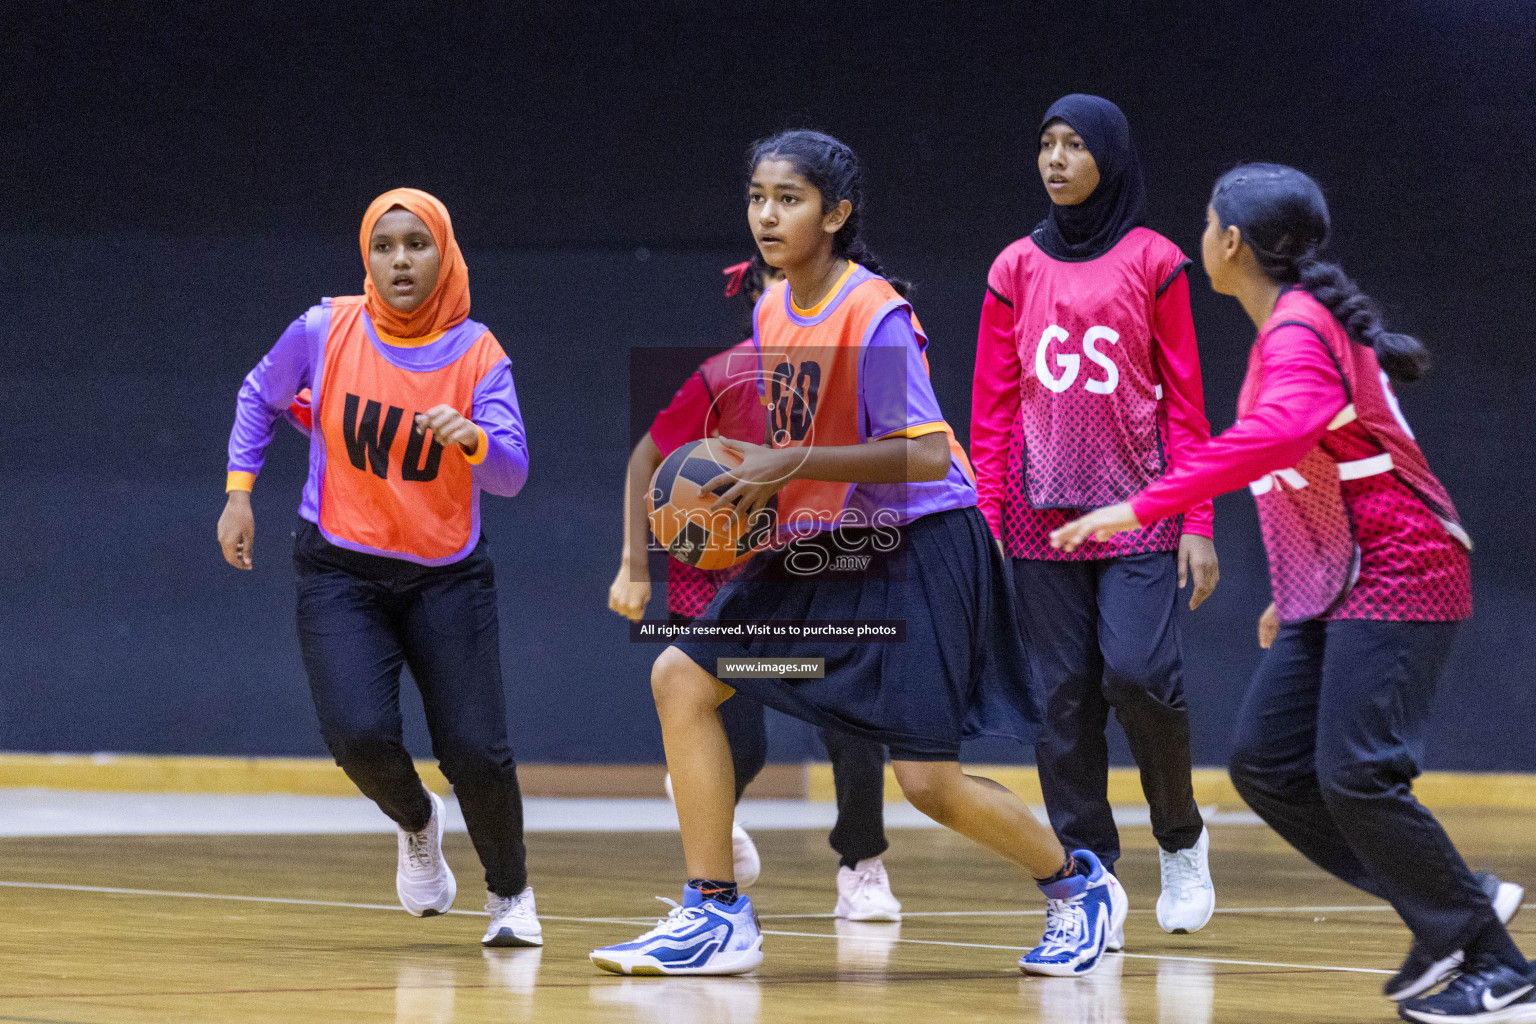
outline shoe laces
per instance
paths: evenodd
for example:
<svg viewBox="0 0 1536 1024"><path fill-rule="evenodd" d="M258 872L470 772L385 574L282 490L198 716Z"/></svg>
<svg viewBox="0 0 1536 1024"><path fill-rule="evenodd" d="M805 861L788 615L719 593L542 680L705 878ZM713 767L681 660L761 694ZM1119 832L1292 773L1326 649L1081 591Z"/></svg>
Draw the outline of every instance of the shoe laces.
<svg viewBox="0 0 1536 1024"><path fill-rule="evenodd" d="M1203 882L1195 848L1170 853L1165 850L1160 862L1163 888L1177 887L1182 888L1201 886Z"/></svg>
<svg viewBox="0 0 1536 1024"><path fill-rule="evenodd" d="M1088 918L1083 906L1084 898L1082 894L1064 899L1047 898L1046 928L1042 941L1042 947L1046 953L1075 950L1083 944L1088 930Z"/></svg>
<svg viewBox="0 0 1536 1024"><path fill-rule="evenodd" d="M418 832L405 832L407 852L407 859L413 868L427 870L434 867L435 855L431 823Z"/></svg>
<svg viewBox="0 0 1536 1024"><path fill-rule="evenodd" d="M1445 989L1443 993L1475 991L1504 980L1498 976L1506 972L1520 978L1520 975L1493 958L1485 958L1473 964L1464 964L1462 970Z"/></svg>
<svg viewBox="0 0 1536 1024"><path fill-rule="evenodd" d="M882 886L886 881L887 875L882 862L876 859L868 867L854 871L855 894L861 893L868 889Z"/></svg>
<svg viewBox="0 0 1536 1024"><path fill-rule="evenodd" d="M1463 1000L1476 1004L1481 1004L1481 991L1495 980L1489 976L1492 972L1485 970L1466 971L1455 975L1448 984L1439 994L1446 1001L1453 1003Z"/></svg>
<svg viewBox="0 0 1536 1024"><path fill-rule="evenodd" d="M510 915L516 912L522 903L522 895L514 896L503 896L493 893L488 895L488 900L485 905L485 909L493 919Z"/></svg>
<svg viewBox="0 0 1536 1024"><path fill-rule="evenodd" d="M667 916L658 920L653 928L639 938L643 939L665 936L686 930L706 915L702 907L686 907L669 898L657 896L656 899L672 907Z"/></svg>

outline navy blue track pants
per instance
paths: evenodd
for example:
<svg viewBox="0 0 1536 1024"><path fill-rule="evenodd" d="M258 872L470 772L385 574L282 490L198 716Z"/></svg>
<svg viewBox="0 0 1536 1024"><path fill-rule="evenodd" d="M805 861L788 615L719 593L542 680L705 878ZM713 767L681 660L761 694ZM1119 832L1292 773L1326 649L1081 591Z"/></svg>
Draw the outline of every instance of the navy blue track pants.
<svg viewBox="0 0 1536 1024"><path fill-rule="evenodd" d="M1120 844L1107 794L1109 759L1106 729L1111 709L1126 735L1149 806L1153 833L1162 848L1171 852L1195 846L1204 826L1192 792L1189 721L1182 689L1182 656L1177 616L1177 561L1174 552L1155 552L1103 560L1067 561L1012 559L1012 567L1020 629L1042 699L1044 722L1035 744L1037 767L1051 825L1066 849L1091 849L1107 867L1118 861Z"/></svg>
<svg viewBox="0 0 1536 1024"><path fill-rule="evenodd" d="M1390 902L1428 953L1437 959L1468 945L1478 933L1499 923L1487 897L1437 820L1413 795L1410 781L1419 774L1434 689L1459 623L1348 620L1310 621L1284 625L1261 663L1241 706L1230 767L1232 780L1247 804L1298 851L1339 879Z"/></svg>
<svg viewBox="0 0 1536 1024"><path fill-rule="evenodd" d="M484 538L470 555L451 565L435 567L348 551L327 542L314 525L301 519L295 543L298 635L323 738L339 767L388 816L406 830L419 830L430 820L431 806L404 742L400 703L400 670L408 664L421 694L433 750L457 797L491 892L514 897L527 885L522 799L507 731L494 571Z"/></svg>

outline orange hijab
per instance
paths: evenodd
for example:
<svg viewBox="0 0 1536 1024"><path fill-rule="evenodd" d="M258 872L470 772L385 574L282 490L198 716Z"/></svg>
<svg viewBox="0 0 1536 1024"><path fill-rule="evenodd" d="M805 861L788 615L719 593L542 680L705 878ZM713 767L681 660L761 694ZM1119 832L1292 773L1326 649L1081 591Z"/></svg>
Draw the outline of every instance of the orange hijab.
<svg viewBox="0 0 1536 1024"><path fill-rule="evenodd" d="M418 338L453 327L467 318L470 310L470 297L466 265L456 241L448 211L438 199L423 191L411 188L398 188L385 192L369 205L362 222L360 242L365 268L365 309L378 330L397 338ZM378 293L367 271L372 229L383 214L396 207L412 212L427 226L440 252L440 268L437 283L424 302L410 313L402 313L389 306Z"/></svg>

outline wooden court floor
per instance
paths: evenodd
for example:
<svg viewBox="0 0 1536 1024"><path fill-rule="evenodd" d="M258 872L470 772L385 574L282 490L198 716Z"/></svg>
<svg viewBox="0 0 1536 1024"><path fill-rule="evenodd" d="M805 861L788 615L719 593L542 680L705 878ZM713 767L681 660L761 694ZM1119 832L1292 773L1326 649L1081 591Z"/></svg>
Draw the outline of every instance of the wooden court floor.
<svg viewBox="0 0 1536 1024"><path fill-rule="evenodd" d="M759 832L766 870L752 893L767 931L765 964L755 977L735 979L624 979L595 972L585 957L591 946L631 938L664 908L653 895L678 896L679 842L667 834L537 834L530 836L531 866L547 941L543 950L482 951L479 876L466 836L450 835L447 850L461 882L454 914L414 920L395 906L391 836L6 839L0 842L0 1024L180 1024L184 1022L391 1024L552 1021L710 1024L989 1021L1064 1024L1388 1021L1396 1016L1377 990L1405 952L1409 936L1387 909L1316 871L1261 826L1214 827L1212 861L1221 911L1205 930L1193 936L1165 936L1155 924L1156 857L1148 829L1128 829L1121 873L1132 901L1126 952L1086 979L1022 978L1014 967L1019 949L1037 940L1042 923L1037 896L1010 869L942 830L894 831L886 863L909 915L901 925L850 925L832 921L834 859L819 832ZM1470 860L1536 889L1536 817L1524 812L1465 811L1443 815ZM1528 911L1513 928L1526 953L1536 952L1536 913Z"/></svg>

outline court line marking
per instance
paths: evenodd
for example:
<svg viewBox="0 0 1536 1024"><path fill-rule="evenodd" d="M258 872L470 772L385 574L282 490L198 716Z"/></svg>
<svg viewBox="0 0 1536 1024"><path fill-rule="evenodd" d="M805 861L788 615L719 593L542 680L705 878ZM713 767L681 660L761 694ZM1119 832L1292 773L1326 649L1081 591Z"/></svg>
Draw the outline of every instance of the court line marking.
<svg viewBox="0 0 1536 1024"><path fill-rule="evenodd" d="M604 973L585 981L536 983L529 989L510 990L498 983L406 986L381 984L373 985L207 990L174 990L130 992L62 993L41 997L52 999L104 1000L232 995L286 995L299 994L422 991L447 992L485 990L531 994L536 990L610 988L631 980L630 976L615 976ZM761 987L780 987L827 984L831 979L841 983L865 981L884 984L894 980L904 983L938 982L949 983L959 980L991 981L1017 979L1019 973L998 969L983 971L944 971L903 972L898 978L872 975L862 979L839 971L834 979L822 977L793 978L752 976L734 979L716 976L710 979L713 984ZM80 1022L0 1016L0 1022L19 1021L25 1024L84 1024ZM1221 977L1267 975L1290 973L1318 973L1314 971L1274 971L1221 972ZM0 999L34 999L39 997L32 993L0 994ZM1130 974L1121 978L1156 978L1154 974Z"/></svg>
<svg viewBox="0 0 1536 1024"><path fill-rule="evenodd" d="M213 900L274 904L399 911L399 906L288 898L217 894L0 880L0 887ZM1159 954L1123 953L1130 958L1300 970L1392 975L1392 970ZM1263 908L1218 908L1230 913L1253 912L1337 912L1391 909L1387 907L1267 907ZM1020 952L1030 948L1001 945L897 937L889 940L893 942L963 948L992 949ZM573 923L598 923L629 924L649 922L652 918L612 918L539 915L545 920ZM835 933L812 933L763 930L766 935L831 939L841 938ZM961 916L971 912L914 912L909 916ZM979 915L1012 915L1039 914L1043 911L996 912L983 910ZM482 911L450 910L450 914L485 917L489 915ZM818 915L763 915L779 918L822 916Z"/></svg>

